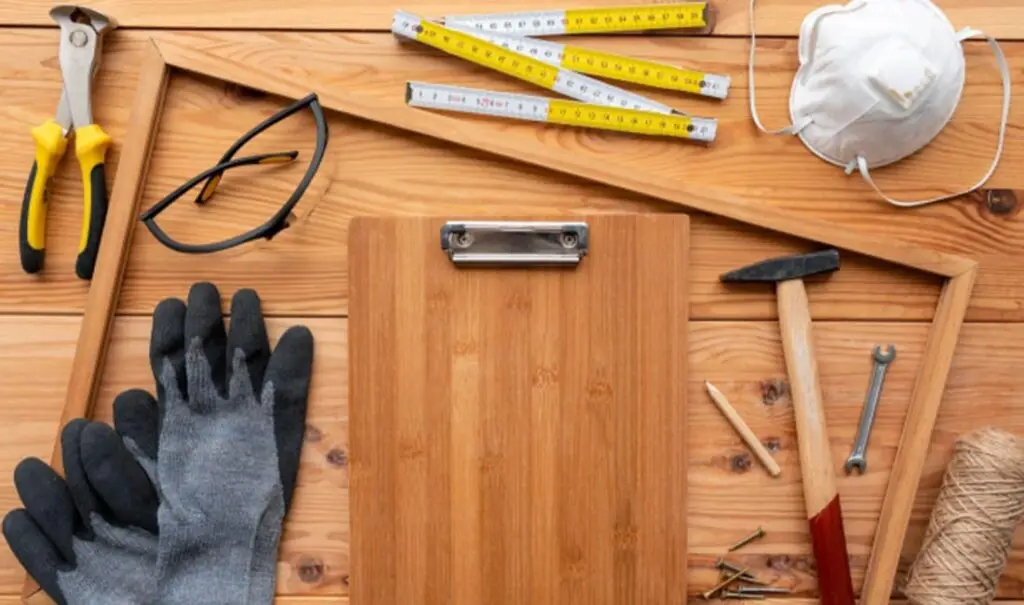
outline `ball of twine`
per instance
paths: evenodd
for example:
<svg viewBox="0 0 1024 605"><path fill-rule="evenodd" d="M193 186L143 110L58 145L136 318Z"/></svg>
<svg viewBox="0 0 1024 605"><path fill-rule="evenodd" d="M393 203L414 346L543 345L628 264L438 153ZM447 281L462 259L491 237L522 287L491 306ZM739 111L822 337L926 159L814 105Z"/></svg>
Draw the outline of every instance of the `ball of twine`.
<svg viewBox="0 0 1024 605"><path fill-rule="evenodd" d="M988 428L971 433L957 440L953 457L946 471L941 490L932 514L923 545L908 575L905 593L912 605L988 605L993 599L997 583L1004 570L1015 528L1024 516L1024 448L1016 436L998 429Z"/></svg>

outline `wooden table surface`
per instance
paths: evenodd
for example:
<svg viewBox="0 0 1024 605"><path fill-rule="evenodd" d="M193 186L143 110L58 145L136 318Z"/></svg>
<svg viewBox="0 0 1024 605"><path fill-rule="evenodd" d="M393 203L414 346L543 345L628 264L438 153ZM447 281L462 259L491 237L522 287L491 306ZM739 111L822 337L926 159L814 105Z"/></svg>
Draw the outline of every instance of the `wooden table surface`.
<svg viewBox="0 0 1024 605"><path fill-rule="evenodd" d="M153 384L146 359L150 311L162 297L185 295L192 281L213 280L226 298L238 287L254 287L263 296L274 334L299 321L313 328L317 354L307 442L294 510L288 520L279 562L279 602L291 605L347 602L349 561L347 453L347 224L356 214L436 214L460 218L493 215L672 210L648 200L331 114L331 142L322 170L297 210L300 222L271 241L213 256L184 256L164 248L143 228L135 237L101 392L100 417L109 418L109 402L120 389ZM862 181L818 160L795 139L758 134L748 121L746 0L722 0L716 37L700 38L661 36L582 39L581 44L732 74L732 98L719 104L651 91L644 93L720 120L720 139L710 148L524 125L563 145L649 150L652 164L689 172L695 182L790 210L979 259L981 271L940 413L904 553L908 563L916 552L956 436L989 424L1024 433L1018 397L1024 388L1024 270L1021 219L1024 110L1015 98L1003 162L985 191L954 202L916 210L897 210L874 198ZM716 280L721 272L766 256L812 249L812 245L699 214L692 214L689 566L691 596L718 578L712 564L731 542L760 525L769 535L737 556L811 604L816 588L802 499L793 419L770 289L725 290ZM9 478L18 459L50 456L87 289L72 273L82 207L79 173L69 152L53 184L46 273L29 277L20 271L16 243L20 203L33 152L28 129L53 115L60 89L56 30L46 17L47 3L11 1L0 6L0 242L0 378L0 418L10 426L0 447L0 511L19 505ZM456 60L395 42L386 29L396 5L390 2L233 0L223 2L104 0L90 4L127 26L110 35L93 97L95 118L116 140L107 165L112 182L144 45L150 36L169 37L271 66L310 83L383 96L401 94L407 79L515 89L515 84ZM892 342L900 350L888 378L869 452L868 475L839 478L856 585L861 583L881 501L938 289L936 280L850 255L838 275L809 290L834 461L839 469L852 444L870 371L872 346ZM170 83L143 208L215 161L231 141L287 102L216 81L179 74ZM875 175L884 188L905 197L928 195L973 183L986 168L994 148L1001 98L999 75L986 44L967 42L968 68L965 96L951 124L925 152ZM159 218L161 226L186 242L226 237L259 224L282 203L305 168L314 136L311 117L302 113L251 143L254 152L297 148L303 154L294 166L246 168L228 176L211 205L199 209L185 198ZM819 4L810 0L761 0L758 11L758 57L758 102L769 125L782 125L797 54L794 37L804 14ZM1024 90L1024 7L1020 0L944 0L954 25L980 27L1002 37L1018 97ZM703 392L702 380L715 382L775 453L784 473L774 481L760 467ZM1024 530L998 589L1000 598L1024 598ZM431 16L471 10L470 0L409 0L400 7ZM0 595L17 595L24 576L8 549L0 547ZM552 6L539 0L494 4L492 10Z"/></svg>

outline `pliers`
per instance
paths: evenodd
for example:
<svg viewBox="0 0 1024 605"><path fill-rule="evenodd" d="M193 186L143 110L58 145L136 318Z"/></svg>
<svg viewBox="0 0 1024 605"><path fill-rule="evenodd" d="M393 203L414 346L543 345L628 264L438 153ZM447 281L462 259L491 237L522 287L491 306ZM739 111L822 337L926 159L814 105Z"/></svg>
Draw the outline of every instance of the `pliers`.
<svg viewBox="0 0 1024 605"><path fill-rule="evenodd" d="M91 280L107 211L107 195L104 163L111 138L101 127L93 123L91 104L92 79L99 66L103 35L117 26L113 20L96 11L74 5L59 5L50 10L50 15L60 26L59 60L63 78L63 88L55 117L32 129L31 133L35 143L35 160L29 175L22 206L19 233L20 256L23 269L28 273L37 273L43 268L45 252L45 229L48 195L47 188L66 149L68 136L75 131L75 150L82 172L84 207L81 234L75 273L82 279Z"/></svg>

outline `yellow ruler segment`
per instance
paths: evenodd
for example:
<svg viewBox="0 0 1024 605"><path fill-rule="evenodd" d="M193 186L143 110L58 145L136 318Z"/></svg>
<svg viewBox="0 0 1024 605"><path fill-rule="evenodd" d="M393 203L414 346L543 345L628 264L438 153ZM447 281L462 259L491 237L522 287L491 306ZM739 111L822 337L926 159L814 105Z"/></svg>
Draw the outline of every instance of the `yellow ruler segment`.
<svg viewBox="0 0 1024 605"><path fill-rule="evenodd" d="M727 98L732 79L728 75L717 74L641 59L632 58L618 54L592 50L533 37L493 32L476 27L454 24L449 27L512 51L577 73L640 84L649 87L680 91L720 99Z"/></svg>
<svg viewBox="0 0 1024 605"><path fill-rule="evenodd" d="M692 118L676 114L664 115L619 108L599 106L555 99L550 99L547 121L551 123L570 126L611 130L643 135L675 137L689 139L694 138Z"/></svg>
<svg viewBox="0 0 1024 605"><path fill-rule="evenodd" d="M717 122L712 119L671 113L664 114L648 111L528 95L423 82L407 82L406 104L417 108L485 115L490 117L539 122L574 127L625 132L633 134L687 139L697 142L711 143L716 139Z"/></svg>
<svg viewBox="0 0 1024 605"><path fill-rule="evenodd" d="M558 74L558 69L535 59L518 54L463 32L446 28L430 21L422 20L416 40L458 57L485 67L499 71L551 90L555 85Z"/></svg>
<svg viewBox="0 0 1024 605"><path fill-rule="evenodd" d="M703 28L708 26L706 1L681 4L637 6L581 9L566 9L565 31L569 34L602 33L660 29Z"/></svg>
<svg viewBox="0 0 1024 605"><path fill-rule="evenodd" d="M585 74L644 85L657 88L674 90L696 94L708 94L707 88L710 82L722 79L722 76L712 76L702 72L669 65L566 45L562 61L562 67ZM723 98L729 84L725 84L725 91L720 95L710 95Z"/></svg>
<svg viewBox="0 0 1024 605"><path fill-rule="evenodd" d="M416 40L451 55L559 93L582 102L659 112L667 114L674 111L668 105L591 77L560 67L561 51L556 49L542 50L513 47L475 29L456 27L449 28L398 10L392 24L392 32L401 37ZM529 44L555 44L548 42L533 41ZM526 38L514 37L525 42Z"/></svg>

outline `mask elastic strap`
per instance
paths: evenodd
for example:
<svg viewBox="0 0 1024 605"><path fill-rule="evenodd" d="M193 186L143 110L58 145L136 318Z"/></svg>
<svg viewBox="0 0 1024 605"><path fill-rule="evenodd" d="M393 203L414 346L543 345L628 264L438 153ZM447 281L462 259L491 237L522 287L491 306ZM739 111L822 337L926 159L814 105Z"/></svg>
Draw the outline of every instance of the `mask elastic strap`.
<svg viewBox="0 0 1024 605"><path fill-rule="evenodd" d="M749 13L751 41L748 65L748 77L750 92L750 108L753 120L756 126L763 132L769 134L780 134L793 135L799 132L810 123L809 119L799 124L793 124L777 130L768 130L761 121L756 106L755 75L754 77L755 67L756 41L754 12L756 0L750 0L749 7Z"/></svg>
<svg viewBox="0 0 1024 605"><path fill-rule="evenodd" d="M992 162L987 172L977 183L968 189L954 194L940 196L920 201L903 201L894 199L884 194L875 183L870 175L866 159L860 156L847 167L847 173L858 170L866 182L874 189L877 194L891 204L902 207L915 207L952 199L970 193L985 184L994 173L999 163L1003 149L1009 114L1011 95L1011 90L1009 68L1002 50L996 39L978 30L967 28L958 33L957 38L962 41L977 35L984 36L992 49L997 61L1002 81L1003 91L1003 105L999 130L997 148Z"/></svg>

